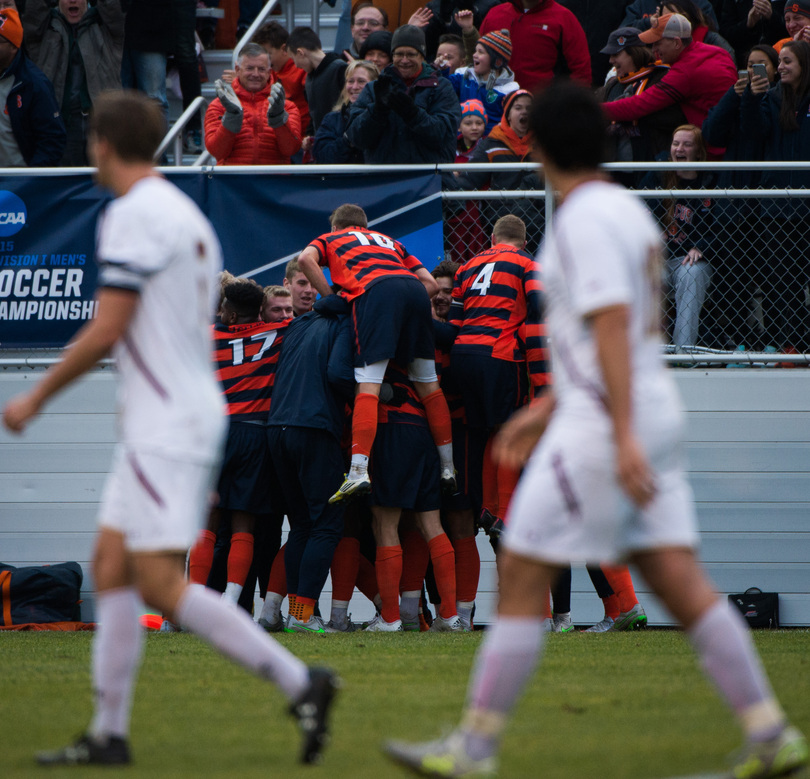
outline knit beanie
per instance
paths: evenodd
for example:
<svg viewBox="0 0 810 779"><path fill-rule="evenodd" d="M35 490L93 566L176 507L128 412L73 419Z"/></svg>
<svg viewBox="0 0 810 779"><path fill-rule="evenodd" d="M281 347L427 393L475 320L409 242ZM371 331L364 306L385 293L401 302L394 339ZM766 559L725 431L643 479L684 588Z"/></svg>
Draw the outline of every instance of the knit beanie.
<svg viewBox="0 0 810 779"><path fill-rule="evenodd" d="M18 49L22 46L23 36L23 30L18 11L9 7L0 11L0 35L7 40Z"/></svg>
<svg viewBox="0 0 810 779"><path fill-rule="evenodd" d="M489 52L494 64L497 59L502 59L508 65L512 54L512 44L509 32L506 28L498 31L493 31L479 38L478 42L486 48Z"/></svg>
<svg viewBox="0 0 810 779"><path fill-rule="evenodd" d="M461 119L472 116L476 116L482 119L486 124L487 116L483 103L477 99L472 99L461 103Z"/></svg>
<svg viewBox="0 0 810 779"><path fill-rule="evenodd" d="M518 97L525 96L531 97L532 95L530 91L523 89L519 89L512 92L504 99L503 119L508 125L509 114L514 103Z"/></svg>
<svg viewBox="0 0 810 779"><path fill-rule="evenodd" d="M378 30L370 34L363 43L359 50L360 59L365 59L368 52L377 50L386 53L390 58L392 51L391 45L392 43L392 33L385 30Z"/></svg>
<svg viewBox="0 0 810 779"><path fill-rule="evenodd" d="M410 47L416 50L421 54L423 58L427 59L425 35L421 28L407 24L397 28L393 35L391 46L391 53L395 52L398 47Z"/></svg>
<svg viewBox="0 0 810 779"><path fill-rule="evenodd" d="M810 1L806 0L800 0L797 2L788 0L784 8L784 12L788 12L788 11L802 15L806 17L810 17Z"/></svg>

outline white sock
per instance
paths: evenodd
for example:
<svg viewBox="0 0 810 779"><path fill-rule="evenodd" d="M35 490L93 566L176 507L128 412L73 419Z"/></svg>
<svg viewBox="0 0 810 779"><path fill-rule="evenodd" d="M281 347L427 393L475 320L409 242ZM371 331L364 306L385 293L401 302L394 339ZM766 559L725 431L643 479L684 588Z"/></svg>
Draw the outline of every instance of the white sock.
<svg viewBox="0 0 810 779"><path fill-rule="evenodd" d="M126 587L98 592L96 599L96 615L97 627L93 642L92 663L92 676L95 699L94 716L88 732L95 738L101 740L111 736L126 738L128 734L134 684L139 667L143 644L143 631L139 619L142 603L134 587Z"/></svg>
<svg viewBox="0 0 810 779"><path fill-rule="evenodd" d="M243 586L237 583L228 581L226 585L226 588L221 597L223 601L236 605L237 605L242 592Z"/></svg>
<svg viewBox="0 0 810 779"><path fill-rule="evenodd" d="M405 591L401 593L400 600L400 617L403 621L412 622L418 622L419 616L419 610L421 591Z"/></svg>
<svg viewBox="0 0 810 779"><path fill-rule="evenodd" d="M349 601L332 600L331 605L331 609L330 620L336 623L345 623L348 619L348 609Z"/></svg>
<svg viewBox="0 0 810 779"><path fill-rule="evenodd" d="M442 469L447 468L454 470L452 443L437 446Z"/></svg>
<svg viewBox="0 0 810 779"><path fill-rule="evenodd" d="M725 600L719 598L689 630L689 636L695 650L700 657L704 671L714 683L738 717L747 737L754 740L766 740L778 734L784 726L786 719L783 711L776 700L753 643L750 632L741 615Z"/></svg>
<svg viewBox="0 0 810 779"><path fill-rule="evenodd" d="M477 653L469 685L465 713L461 726L465 739L465 749L472 759L482 759L495 753L506 719L524 690L527 682L533 673L542 651L544 639L541 618L498 617L486 632L485 637Z"/></svg>
<svg viewBox="0 0 810 779"><path fill-rule="evenodd" d="M271 623L277 622L280 618L281 614L281 605L285 596L268 590L264 602L259 618Z"/></svg>
<svg viewBox="0 0 810 779"><path fill-rule="evenodd" d="M466 624L471 624L472 618L472 614L475 603L474 601L466 602L457 601L456 605L459 618Z"/></svg>
<svg viewBox="0 0 810 779"><path fill-rule="evenodd" d="M369 457L361 454L352 454L351 459L349 478L357 478L366 474L368 467Z"/></svg>
<svg viewBox="0 0 810 779"><path fill-rule="evenodd" d="M200 585L189 584L178 602L176 612L181 625L201 637L223 654L259 676L275 682L290 700L296 700L307 687L309 676L307 666L267 634L241 609L234 609L226 604L213 592Z"/></svg>

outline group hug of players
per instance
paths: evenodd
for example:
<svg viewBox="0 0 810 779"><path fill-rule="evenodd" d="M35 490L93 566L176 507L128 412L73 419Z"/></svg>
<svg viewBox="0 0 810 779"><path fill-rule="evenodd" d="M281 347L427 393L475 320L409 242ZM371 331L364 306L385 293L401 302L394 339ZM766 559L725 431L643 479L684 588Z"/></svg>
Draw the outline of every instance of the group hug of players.
<svg viewBox="0 0 810 779"><path fill-rule="evenodd" d="M504 216L494 225L491 247L461 265L444 260L431 273L399 242L370 228L361 207L346 203L330 216L331 231L313 240L298 257L298 266L320 296L311 311L279 321L268 321L266 292L252 280L233 279L223 284L218 320L213 328L215 360L231 422L218 487L218 504L190 553L189 577L204 584L209 578L221 518L231 520L225 598L238 601L253 560L256 517L287 514L290 527L288 539L273 561L259 623L269 631L344 632L356 629L346 610L355 586L375 603L377 612L366 631L470 631L481 568L475 533L482 527L495 547L519 473L493 462L490 453L495 434L512 413L544 392L550 380L545 354L541 288L536 261L526 252L526 225L515 215ZM639 628L647 622L626 567L588 568L606 616L591 632ZM570 571L555 588L546 627L557 632L570 631ZM332 601L330 619L318 616L318 599L331 569ZM426 576L437 613L434 619L421 605ZM282 619L281 606L286 595L289 614Z"/></svg>

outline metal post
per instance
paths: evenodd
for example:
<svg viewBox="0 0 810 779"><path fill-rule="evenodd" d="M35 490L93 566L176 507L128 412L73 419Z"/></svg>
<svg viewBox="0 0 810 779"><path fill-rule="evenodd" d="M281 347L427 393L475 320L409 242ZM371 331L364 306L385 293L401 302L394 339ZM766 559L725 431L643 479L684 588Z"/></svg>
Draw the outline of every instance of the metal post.
<svg viewBox="0 0 810 779"><path fill-rule="evenodd" d="M554 196L553 191L546 179L545 186L545 235L549 235L549 230L550 232L554 208Z"/></svg>
<svg viewBox="0 0 810 779"><path fill-rule="evenodd" d="M319 8L320 4L320 0L312 0L311 5L311 25L314 32L320 36Z"/></svg>

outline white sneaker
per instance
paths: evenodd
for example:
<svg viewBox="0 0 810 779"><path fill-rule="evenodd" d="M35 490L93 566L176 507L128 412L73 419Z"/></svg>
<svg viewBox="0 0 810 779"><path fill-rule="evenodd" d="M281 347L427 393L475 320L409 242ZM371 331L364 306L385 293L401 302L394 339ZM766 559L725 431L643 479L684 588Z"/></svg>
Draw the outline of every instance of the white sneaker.
<svg viewBox="0 0 810 779"><path fill-rule="evenodd" d="M383 746L385 753L394 761L422 775L448 777L495 777L497 772L497 760L494 756L473 761L464 750L462 734L456 732L446 738L433 742L409 743L398 741L388 741Z"/></svg>
<svg viewBox="0 0 810 779"><path fill-rule="evenodd" d="M373 620L366 626L364 630L370 632L403 632L402 620L398 619L390 623L385 621L380 614L377 614Z"/></svg>
<svg viewBox="0 0 810 779"><path fill-rule="evenodd" d="M602 633L611 631L614 625L614 619L606 615L600 622L585 630L582 632Z"/></svg>
<svg viewBox="0 0 810 779"><path fill-rule="evenodd" d="M464 630L462 623L458 615L454 615L451 617L446 619L437 615L434 619L430 629L431 632L463 632Z"/></svg>
<svg viewBox="0 0 810 779"><path fill-rule="evenodd" d="M568 613L563 613L557 614L555 613L552 619L552 632L559 633L566 633L571 632L575 629L571 619L570 612Z"/></svg>
<svg viewBox="0 0 810 779"><path fill-rule="evenodd" d="M612 629L614 631L630 631L645 628L647 624L647 616L642 606L638 602L629 612L623 612L618 616Z"/></svg>

